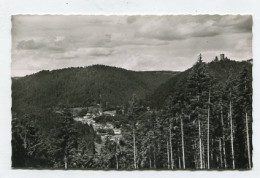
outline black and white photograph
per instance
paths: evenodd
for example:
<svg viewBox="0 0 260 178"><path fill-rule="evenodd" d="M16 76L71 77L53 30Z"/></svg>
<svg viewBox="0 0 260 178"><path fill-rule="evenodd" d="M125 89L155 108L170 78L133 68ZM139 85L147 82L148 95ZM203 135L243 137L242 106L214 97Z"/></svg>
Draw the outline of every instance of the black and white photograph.
<svg viewBox="0 0 260 178"><path fill-rule="evenodd" d="M251 170L253 166L253 146L252 141L253 129L252 99L253 95L252 82L253 57L252 52L252 27L253 21L251 15L12 15L11 20L11 46L11 98L12 102L11 115L11 168L16 169L109 170Z"/></svg>

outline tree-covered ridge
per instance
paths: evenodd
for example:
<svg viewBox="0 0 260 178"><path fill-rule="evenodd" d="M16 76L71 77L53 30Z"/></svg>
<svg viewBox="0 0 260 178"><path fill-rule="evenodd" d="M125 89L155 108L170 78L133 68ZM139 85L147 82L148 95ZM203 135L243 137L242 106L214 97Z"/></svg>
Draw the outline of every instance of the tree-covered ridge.
<svg viewBox="0 0 260 178"><path fill-rule="evenodd" d="M49 108L43 108L41 104L32 107L33 103L28 103L28 107L13 106L13 137L12 141L13 155L13 167L69 168L102 169L252 169L252 163L252 74L252 64L248 62L237 62L228 60L214 61L210 63L203 62L200 55L198 60L193 67L166 80L157 88L156 92L148 97L140 98L139 93L132 92L126 104L117 107L116 116L98 116L95 120L99 123L111 123L122 130L121 137L114 139L108 137L102 138L103 133L99 133L90 125L74 121L70 111L66 107L75 107L69 103ZM97 101L101 104L104 96L97 95ZM140 103L140 99L145 100Z"/></svg>
<svg viewBox="0 0 260 178"><path fill-rule="evenodd" d="M76 107L90 105L98 103L101 95L102 97L103 104L118 105L126 104L134 92L139 99L144 99L147 94L152 92L161 84L176 74L176 72L159 71L149 72L140 72L130 71L119 68L100 65L93 65L95 66L72 68L50 71L44 71L17 79L12 79L12 90L13 108L17 108L34 105L34 106L47 107L59 106L62 107Z"/></svg>
<svg viewBox="0 0 260 178"><path fill-rule="evenodd" d="M164 104L166 99L170 96L174 96L177 93L185 88L188 78L189 75L192 69L192 68L189 69L183 72L181 72L177 74L162 84L150 95L148 97L149 100L151 105L155 107L160 107ZM247 61L241 61L241 62L229 60L221 60L219 61L214 61L207 63L206 67L208 71L213 78L215 84L224 85L224 84L229 77L235 79L243 69L245 67L251 67L251 64Z"/></svg>

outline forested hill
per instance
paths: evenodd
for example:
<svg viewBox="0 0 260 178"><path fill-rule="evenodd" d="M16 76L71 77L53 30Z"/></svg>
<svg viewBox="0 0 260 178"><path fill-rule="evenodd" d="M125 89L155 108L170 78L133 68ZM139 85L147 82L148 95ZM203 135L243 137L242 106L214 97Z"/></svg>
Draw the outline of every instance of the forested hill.
<svg viewBox="0 0 260 178"><path fill-rule="evenodd" d="M197 62L189 69L183 72L136 72L118 68L98 65L82 68L74 68L51 71L44 71L25 77L13 79L12 92L13 105L12 120L12 166L16 168L20 167L35 168L44 168L111 169L252 169L252 64L247 61L241 62L231 61L227 59L208 63L203 62L200 56ZM99 103L101 98L103 103L109 102L108 106L127 104L125 110L128 112L119 112L112 116L87 114L87 120L92 122L88 124L74 121L70 107L86 106ZM116 129L101 129L96 123L114 125ZM144 100L149 108L145 108L140 100ZM117 129L121 131L117 135L113 135ZM133 93L137 97L132 97Z"/></svg>
<svg viewBox="0 0 260 178"><path fill-rule="evenodd" d="M179 73L168 80L157 88L154 93L153 93L147 97L151 106L158 108L162 108L169 97L170 96L174 97L177 93L182 92L184 91L188 78L189 75L192 69L192 68L189 69L183 72ZM218 61L213 61L209 63L206 64L206 67L209 73L214 80L214 84L218 84L222 86L224 86L227 81L228 77L232 80L236 80L240 73L244 67L248 67L251 71L252 64L248 61L243 61L241 62L229 60L222 60Z"/></svg>
<svg viewBox="0 0 260 178"><path fill-rule="evenodd" d="M134 93L138 99L144 99L146 95L151 93L160 85L178 73L179 72L161 71L138 72L126 70L121 68L112 67L101 65L93 65L93 66L63 69L50 71L42 71L35 74L19 78L12 79L12 95L13 109L21 109L27 106L54 107L52 106L71 107L85 106L99 103L99 99L102 98L103 104L108 103L111 105L118 105L127 103Z"/></svg>

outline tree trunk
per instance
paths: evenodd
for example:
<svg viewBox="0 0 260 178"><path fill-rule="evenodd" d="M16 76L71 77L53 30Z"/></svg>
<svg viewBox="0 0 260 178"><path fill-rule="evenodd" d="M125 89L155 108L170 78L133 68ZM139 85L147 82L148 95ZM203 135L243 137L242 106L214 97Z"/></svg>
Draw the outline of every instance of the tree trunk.
<svg viewBox="0 0 260 178"><path fill-rule="evenodd" d="M205 168L206 167L205 154L205 147L203 142L202 145L202 168Z"/></svg>
<svg viewBox="0 0 260 178"><path fill-rule="evenodd" d="M222 149L221 139L219 139L219 153L220 165L221 169L223 166L223 162Z"/></svg>
<svg viewBox="0 0 260 178"><path fill-rule="evenodd" d="M67 168L67 156L65 154L64 161L64 166L66 170Z"/></svg>
<svg viewBox="0 0 260 178"><path fill-rule="evenodd" d="M25 130L25 134L23 138L22 134L19 134L21 139L23 140L23 144L22 144L25 149L27 149L27 132Z"/></svg>
<svg viewBox="0 0 260 178"><path fill-rule="evenodd" d="M152 167L151 157L149 155L149 160L150 170Z"/></svg>
<svg viewBox="0 0 260 178"><path fill-rule="evenodd" d="M155 143L154 146L154 151L153 149L154 153L153 151L154 163L154 168L156 168L156 162L155 149Z"/></svg>
<svg viewBox="0 0 260 178"><path fill-rule="evenodd" d="M222 139L223 145L222 143L223 154L224 168L227 168L226 158L226 154L225 141L224 126L223 113L222 100L221 103L221 118L222 132Z"/></svg>
<svg viewBox="0 0 260 178"><path fill-rule="evenodd" d="M196 154L193 155L195 156L193 156L195 168L197 168L197 161Z"/></svg>
<svg viewBox="0 0 260 178"><path fill-rule="evenodd" d="M172 139L171 128L172 126L170 122L169 134L170 136L170 141L169 139L170 145L170 155L171 159L170 157L171 163L171 169L173 169L173 164L174 166L173 161L173 154L172 143Z"/></svg>
<svg viewBox="0 0 260 178"><path fill-rule="evenodd" d="M234 152L234 147L233 143L234 145L233 140L233 128L232 113L232 109L231 94L231 90L230 93L230 114L229 112L230 120L230 126L231 134L230 132L231 142L231 146L232 160L232 168L235 169L235 165Z"/></svg>
<svg viewBox="0 0 260 178"><path fill-rule="evenodd" d="M178 149L178 168L181 169L182 167L180 153L181 155L179 148Z"/></svg>
<svg viewBox="0 0 260 178"><path fill-rule="evenodd" d="M185 170L185 157L184 142L184 135L183 126L183 122L182 117L180 117L181 123L181 129L182 143L182 155L183 167Z"/></svg>
<svg viewBox="0 0 260 178"><path fill-rule="evenodd" d="M210 169L210 156L209 141L209 134L210 126L209 122L210 118L210 91L209 91L208 106L208 111L207 126L207 168Z"/></svg>
<svg viewBox="0 0 260 178"><path fill-rule="evenodd" d="M135 147L136 153L136 167L138 170L139 167L139 163L138 165L139 161L138 152L138 147L136 146L135 145L136 149Z"/></svg>
<svg viewBox="0 0 260 178"><path fill-rule="evenodd" d="M118 158L117 154L115 155L116 161L116 169L120 168L119 167Z"/></svg>
<svg viewBox="0 0 260 178"><path fill-rule="evenodd" d="M212 163L214 164L213 160L214 160L213 150L210 150L210 163ZM213 148L214 143L213 145L213 139L211 139L211 143L210 148ZM212 164L210 164L210 165L211 165Z"/></svg>
<svg viewBox="0 0 260 178"><path fill-rule="evenodd" d="M134 168L136 169L137 168L136 159L136 149L135 136L135 130L133 127L133 145L134 159Z"/></svg>
<svg viewBox="0 0 260 178"><path fill-rule="evenodd" d="M183 168L181 166L181 159L179 155L178 157L179 169Z"/></svg>
<svg viewBox="0 0 260 178"><path fill-rule="evenodd" d="M246 129L247 141L247 145L248 159L248 165L250 169L251 167L251 155L250 150L251 152L250 145L249 131L248 122L248 116L246 111Z"/></svg>
<svg viewBox="0 0 260 178"><path fill-rule="evenodd" d="M194 154L195 168L196 168L200 167L198 165L198 161L197 154ZM194 148L196 152L197 147L196 140L194 142Z"/></svg>
<svg viewBox="0 0 260 178"><path fill-rule="evenodd" d="M168 169L170 169L170 157L169 153L170 155L169 150L169 144L167 139L167 158L168 162L167 166L168 164Z"/></svg>
<svg viewBox="0 0 260 178"><path fill-rule="evenodd" d="M198 118L199 133L199 148L200 162L200 169L204 168L203 167L202 160L202 146L201 133L200 118Z"/></svg>

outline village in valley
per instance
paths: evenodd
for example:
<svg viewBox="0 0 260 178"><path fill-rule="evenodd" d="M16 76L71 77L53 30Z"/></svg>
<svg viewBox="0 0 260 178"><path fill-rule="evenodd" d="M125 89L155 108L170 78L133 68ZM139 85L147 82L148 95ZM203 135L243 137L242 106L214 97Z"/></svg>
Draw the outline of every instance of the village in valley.
<svg viewBox="0 0 260 178"><path fill-rule="evenodd" d="M235 162L234 151L235 140L233 134L233 120L240 124L243 113L235 114L231 113L233 107L237 113L242 110L239 100L233 99L241 95L245 104L249 110L246 114L244 130L241 134L241 137L246 138L246 144L248 156L243 159L247 159L248 164L241 163L241 167L251 168L251 149L250 141L251 123L248 116L251 112L251 92L250 66L253 64L251 59L240 63L233 61L222 54L209 63L203 63L201 54L191 71L188 70L182 73L187 74L185 79L180 78L186 83L179 83L175 86L178 93L173 97L170 96L163 101L162 108L158 109L148 103L142 102L135 93L130 96L128 102L119 104L112 103L108 100L103 98L101 92L96 94L92 103L71 106L63 109L54 106L53 116L57 117L57 126L53 130L55 137L61 138L60 144L66 143L75 147L68 160L66 153L57 167L64 166L65 170L69 166L75 168L79 167L84 168L98 168L135 169L144 168L157 169L159 165L160 168L177 169L186 169L186 166L195 169L201 169L210 168L210 162L213 168L225 169L230 168L235 169ZM245 85L241 86L242 81L234 83L234 79L229 81L224 80L224 82L229 82L229 85L218 83L210 89L208 84L200 83L201 77L209 84L212 79L211 75L223 68L224 76L218 76L221 83L221 78L228 78L229 72L227 65L233 65L239 76L236 80L246 81ZM157 98L156 102L159 103L163 92L168 90L164 87L156 92L152 95ZM27 133L20 137L24 143L22 147L27 150ZM19 126L13 127L18 129L22 128L19 123L14 114L14 122ZM202 93L197 93L196 87L200 87L204 87ZM216 89L217 84L223 85L221 89ZM182 102L184 94L189 98ZM247 91L241 90L246 87L250 89ZM227 89L230 93L220 92ZM202 100L197 100L198 97L202 97ZM180 74L175 77L182 77ZM187 92L192 93L187 96ZM235 100L232 104L231 99ZM234 119L230 117L234 115ZM171 87L175 85L168 85Z"/></svg>
<svg viewBox="0 0 260 178"><path fill-rule="evenodd" d="M12 19L12 111L12 168L39 169L75 169L106 170L110 169L131 170L205 170L249 170L253 168L252 154L253 150L252 136L253 130L253 99L252 72L253 66L252 43L252 15L207 15L117 16L90 15L76 16L40 16L14 15Z"/></svg>
<svg viewBox="0 0 260 178"><path fill-rule="evenodd" d="M71 108L71 112L73 116L73 120L80 123L84 125L86 124L91 127L92 127L100 141L95 141L95 151L99 156L102 151L102 146L105 146L105 143L108 141L117 145L120 145L121 140L123 143L125 138L124 138L122 127L124 122L123 118L130 114L131 115L134 110L139 110L144 114L141 116L147 115L151 115L152 111L149 106L145 107L146 106L141 106L135 107L134 104L136 95L134 93L130 102L129 100L129 107L127 110L125 106L110 106L106 103L104 106L102 103L102 98L100 94L99 99L99 103L91 105L91 106ZM124 133L128 133L125 129ZM138 122L135 124L138 125Z"/></svg>
<svg viewBox="0 0 260 178"><path fill-rule="evenodd" d="M113 109L109 110L103 111L102 106L101 104L97 104L97 106L93 106L81 108L74 108L72 109L73 113L73 119L78 122L80 122L83 124L87 124L90 126L92 126L97 135L100 136L102 143L100 144L104 143L107 139L118 143L122 138L122 134L120 126L116 126L111 122L107 121L103 122L98 122L98 119L102 117L105 118L112 118L112 119L117 116L117 111ZM96 151L98 152L100 151L99 146L98 146Z"/></svg>

